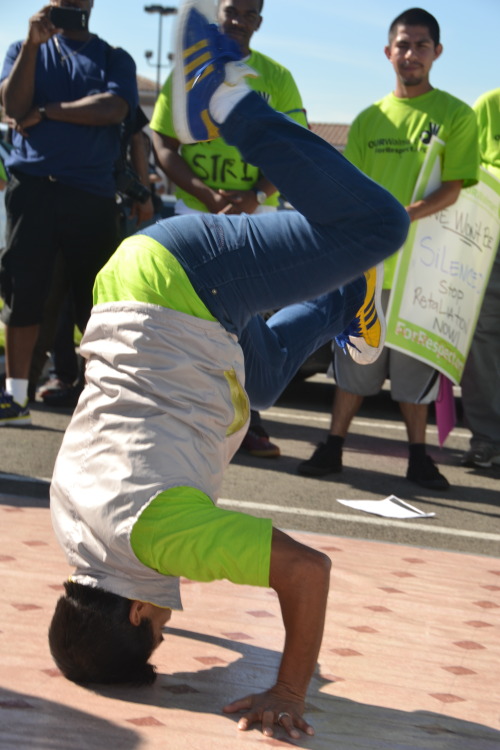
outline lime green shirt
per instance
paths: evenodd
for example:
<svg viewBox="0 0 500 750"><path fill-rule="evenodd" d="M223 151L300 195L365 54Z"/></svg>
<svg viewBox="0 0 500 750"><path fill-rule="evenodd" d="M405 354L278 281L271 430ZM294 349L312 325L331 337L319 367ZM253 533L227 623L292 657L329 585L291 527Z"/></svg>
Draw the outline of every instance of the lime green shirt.
<svg viewBox="0 0 500 750"><path fill-rule="evenodd" d="M206 320L216 320L195 292L187 275L177 260L161 243L149 236L138 234L126 238L97 275L93 291L93 300L95 305L112 302L137 301L158 305L194 316Z"/></svg>
<svg viewBox="0 0 500 750"><path fill-rule="evenodd" d="M484 94L477 100L473 106L476 116L478 124L481 162L496 178L500 180L500 87Z"/></svg>
<svg viewBox="0 0 500 750"><path fill-rule="evenodd" d="M258 168L243 161L237 148L226 143L221 137L212 141L193 144L183 144L180 149L180 154L191 169L205 184L214 189L241 190L250 190L257 182L260 175ZM298 89L290 72L272 59L258 52L252 51L249 57L245 62L260 75L256 78L247 78L248 85L263 97L273 109L288 115L300 124L307 126L307 120ZM173 125L171 105L172 89L172 78L169 76L156 102L150 125L151 129L170 137L177 138ZM190 208L206 212L207 208L202 202L181 188L176 188L176 197L182 200ZM278 202L278 192L268 197L266 205L276 206Z"/></svg>
<svg viewBox="0 0 500 750"><path fill-rule="evenodd" d="M8 176L3 163L1 159L0 160L0 179L6 182L8 181Z"/></svg>
<svg viewBox="0 0 500 750"><path fill-rule="evenodd" d="M442 157L442 181L463 180L464 188L477 183L479 160L477 126L473 111L467 104L443 91L434 89L421 96L408 99L397 97L391 93L362 112L355 119L350 129L344 156L375 181L387 189L405 206L410 203L419 173L425 157L431 136L435 135L446 144ZM396 253L384 263L384 288L391 289L397 260Z"/></svg>

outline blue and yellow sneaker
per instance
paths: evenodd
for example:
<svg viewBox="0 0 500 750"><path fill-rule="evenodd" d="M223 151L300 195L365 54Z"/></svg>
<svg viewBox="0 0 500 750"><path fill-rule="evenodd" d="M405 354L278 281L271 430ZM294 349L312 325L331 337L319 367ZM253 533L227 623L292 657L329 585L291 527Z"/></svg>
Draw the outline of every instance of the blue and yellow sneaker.
<svg viewBox="0 0 500 750"><path fill-rule="evenodd" d="M175 38L175 65L173 75L173 121L177 139L183 143L191 143L212 140L219 135L217 125L211 117L208 107L210 99L215 91L225 80L225 66L228 62L241 60L239 44L220 32L216 24L216 6L213 0L186 0L179 7Z"/></svg>
<svg viewBox="0 0 500 750"><path fill-rule="evenodd" d="M0 391L0 426L27 426L31 425L31 418L27 399L24 405L22 405L13 400L13 396L5 391Z"/></svg>
<svg viewBox="0 0 500 750"><path fill-rule="evenodd" d="M344 332L335 338L336 342L344 351L348 350L351 357L356 363L364 365L373 363L377 359L381 352L385 342L386 323L381 304L381 297L383 278L383 263L365 272L366 288L365 298L355 317Z"/></svg>

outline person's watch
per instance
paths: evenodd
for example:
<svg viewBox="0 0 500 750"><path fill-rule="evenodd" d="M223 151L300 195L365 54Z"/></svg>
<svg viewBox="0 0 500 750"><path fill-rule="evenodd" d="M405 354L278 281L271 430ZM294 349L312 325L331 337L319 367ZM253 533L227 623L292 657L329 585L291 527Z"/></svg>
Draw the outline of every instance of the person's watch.
<svg viewBox="0 0 500 750"><path fill-rule="evenodd" d="M40 115L42 120L47 120L48 118L47 114L46 109L44 106L40 106L38 109L38 111Z"/></svg>
<svg viewBox="0 0 500 750"><path fill-rule="evenodd" d="M268 198L267 194L266 192L255 187L252 189L256 196L257 204L261 205L265 204Z"/></svg>

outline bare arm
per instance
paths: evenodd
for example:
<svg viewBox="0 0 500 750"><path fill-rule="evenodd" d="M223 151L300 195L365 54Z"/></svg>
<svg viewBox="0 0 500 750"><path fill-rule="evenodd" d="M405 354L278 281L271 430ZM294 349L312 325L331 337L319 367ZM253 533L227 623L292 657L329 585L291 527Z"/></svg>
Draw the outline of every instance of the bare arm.
<svg viewBox="0 0 500 750"><path fill-rule="evenodd" d="M230 203L219 213L234 214L239 214L244 213L251 214L258 208L259 204L256 197L255 189L265 192L268 197L277 191L276 187L265 177L261 176L256 184L250 190L219 190L219 193L227 199Z"/></svg>
<svg viewBox="0 0 500 750"><path fill-rule="evenodd" d="M2 84L0 92L1 100L7 115L16 120L22 120L32 107L34 93L35 71L38 52L40 45L48 41L56 31L56 27L49 20L49 11L51 6L47 5L30 18L27 38L23 43L19 54L8 77Z"/></svg>
<svg viewBox="0 0 500 750"><path fill-rule="evenodd" d="M143 186L150 190L148 156L142 130L131 135L130 144L130 162L140 181ZM152 198L150 196L146 201L142 202L134 201L131 208L130 214L130 218L135 218L138 224L151 220L154 214L154 210Z"/></svg>
<svg viewBox="0 0 500 750"><path fill-rule="evenodd" d="M436 213L455 203L458 198L463 185L463 180L446 181L427 197L407 206L406 209L412 222Z"/></svg>
<svg viewBox="0 0 500 750"><path fill-rule="evenodd" d="M128 103L120 96L109 93L100 93L69 102L51 102L45 106L46 116L48 120L99 127L118 124L124 120L128 111ZM38 108L33 107L22 119L10 119L10 124L25 136L29 137L29 128L41 122L42 116Z"/></svg>
<svg viewBox="0 0 500 750"><path fill-rule="evenodd" d="M280 713L287 713L281 723L291 737L298 738L300 729L310 735L314 734L314 730L303 718L305 695L316 665L323 634L330 575L331 561L324 554L298 543L282 532L274 529L272 542L270 584L278 593L286 634L283 654L275 686L263 693L247 696L228 705L223 709L229 713L246 710L237 727L243 730L248 729L256 721L261 722L264 735L273 736L273 724L277 722Z"/></svg>
<svg viewBox="0 0 500 750"><path fill-rule="evenodd" d="M157 160L164 173L179 187L194 196L204 204L211 213L217 213L230 203L221 194L204 183L191 169L179 153L180 142L176 139L157 132L153 131L153 145Z"/></svg>
<svg viewBox="0 0 500 750"><path fill-rule="evenodd" d="M45 109L49 120L59 121L69 123L94 126L107 126L121 123L127 115L129 107L125 99L115 94L105 92L85 97L78 100L67 102L53 102L46 105Z"/></svg>

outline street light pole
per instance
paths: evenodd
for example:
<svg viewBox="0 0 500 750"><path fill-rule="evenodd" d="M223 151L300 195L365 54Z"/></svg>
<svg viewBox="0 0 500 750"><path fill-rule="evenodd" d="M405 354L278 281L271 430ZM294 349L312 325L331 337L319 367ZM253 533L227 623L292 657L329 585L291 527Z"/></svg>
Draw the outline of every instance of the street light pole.
<svg viewBox="0 0 500 750"><path fill-rule="evenodd" d="M155 5L144 6L144 11L148 13L155 13L159 14L158 46L157 49L157 65L156 63L157 71L156 92L158 96L161 86L161 70L163 66L161 61L162 59L162 22L164 16L172 15L177 13L177 8L173 7L159 5L155 4Z"/></svg>

